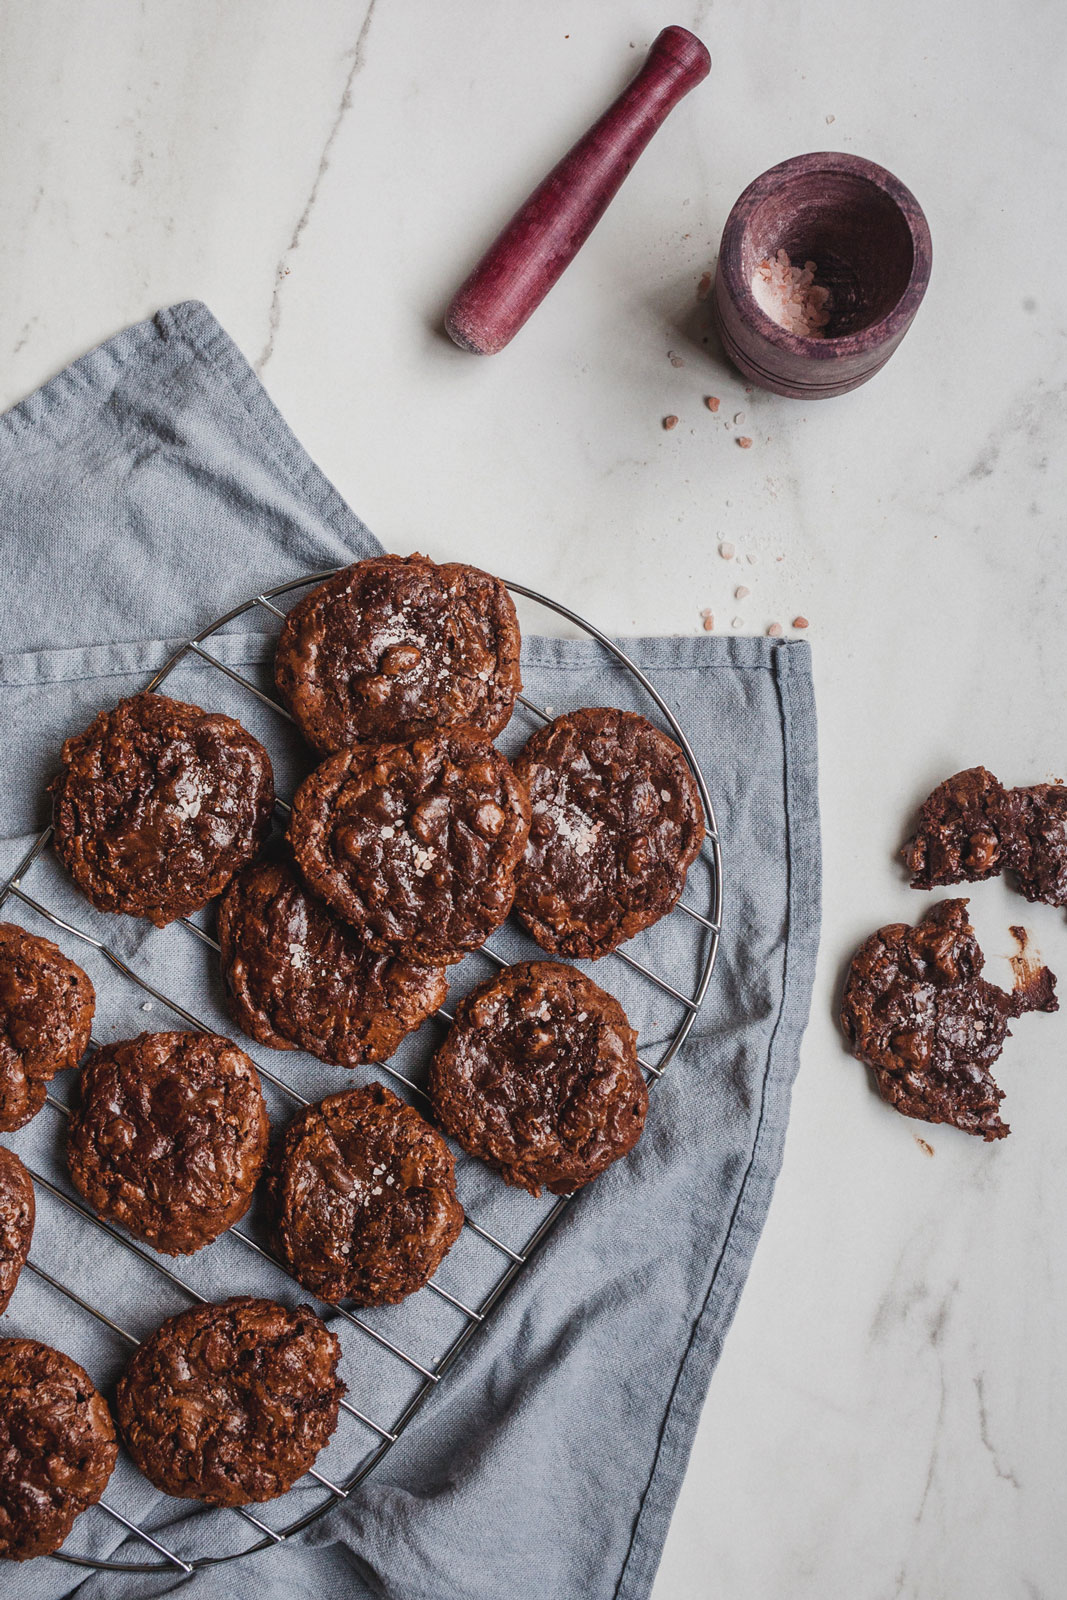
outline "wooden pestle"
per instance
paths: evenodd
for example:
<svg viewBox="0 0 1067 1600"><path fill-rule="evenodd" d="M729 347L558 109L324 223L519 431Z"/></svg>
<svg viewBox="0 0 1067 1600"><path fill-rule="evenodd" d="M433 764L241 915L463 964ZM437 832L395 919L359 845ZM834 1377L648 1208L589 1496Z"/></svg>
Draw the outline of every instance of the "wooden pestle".
<svg viewBox="0 0 1067 1600"><path fill-rule="evenodd" d="M503 348L528 319L584 243L648 142L678 101L708 74L712 61L703 43L686 29L670 25L659 34L637 76L524 202L457 292L446 314L445 328L457 345L476 354L492 354Z"/></svg>

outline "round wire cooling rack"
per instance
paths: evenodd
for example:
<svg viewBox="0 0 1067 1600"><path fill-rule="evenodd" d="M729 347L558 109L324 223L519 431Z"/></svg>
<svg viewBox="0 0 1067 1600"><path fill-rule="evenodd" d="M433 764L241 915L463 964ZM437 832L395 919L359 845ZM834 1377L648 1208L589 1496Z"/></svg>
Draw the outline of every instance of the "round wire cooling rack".
<svg viewBox="0 0 1067 1600"><path fill-rule="evenodd" d="M218 1553L223 1538L215 1528L210 1555L170 1547L203 1527L202 1516L190 1518L159 1538L104 1498L80 1518L68 1542L75 1542L82 1519L99 1513L111 1518L159 1559L117 1560L57 1551L54 1558L77 1566L117 1572L192 1571L275 1547L310 1525L336 1504L347 1499L389 1452L471 1340L478 1335L576 1197L570 1195L541 1202L548 1207L521 1241L510 1244L467 1214L465 1228L501 1260L500 1270L477 1305L470 1305L433 1279L405 1305L433 1297L447 1304L463 1324L435 1355L417 1355L347 1306L323 1305L343 1343L349 1336L399 1368L412 1386L388 1423L344 1399L338 1426L367 1440L350 1469L329 1477L315 1468L306 1476L312 1481L254 1509L217 1509L202 1515L230 1519L235 1533L242 1522L251 1535L238 1547ZM700 973L688 994L620 947L604 960L621 960L681 1013L656 1063L638 1056L651 1090L688 1036L708 990L720 940L722 907L722 858L713 805L703 773L683 729L655 685L618 644L570 608L520 584L508 583L510 591L570 622L593 640L640 685L685 755L699 790L708 825L703 856L709 878L707 912L681 899L669 915L681 917L698 942L695 968ZM286 612L273 602L328 579L336 568L300 577L255 595L215 620L180 647L144 687L155 692L190 655L211 666L286 721L293 720L281 704L206 648L204 643L238 617L255 610L283 620ZM11 878L0 887L0 907L13 898L74 941L90 946L128 981L198 1031L208 1026L122 959L105 941L62 917L26 889L25 880L49 846L51 827L39 835ZM35 1186L88 1226L107 1234L119 1250L129 1252L194 1303L207 1303L207 1297L186 1283L156 1255L95 1214L64 1186L65 1172L49 1176L30 1167ZM25 1268L133 1349L141 1342L106 1311L89 1301L31 1257ZM281 1525L265 1520L299 1492L314 1492L318 1502ZM418 1083L385 1061L366 1070L390 1076L416 1104L428 1099ZM257 1062L261 1078L294 1106L311 1102L283 1079ZM229 1230L238 1245L283 1272L266 1247L237 1224ZM186 917L178 920L196 942L219 949L210 933ZM533 719L548 723L553 715L520 694L518 700ZM485 945L465 959L485 958L498 968L511 963ZM45 1104L55 1115L68 1116L68 1107L49 1092ZM453 1015L442 1007L437 1017L449 1024ZM279 811L288 814L288 802L277 800ZM218 1297L234 1293L231 1281ZM315 1298L297 1284L302 1299Z"/></svg>

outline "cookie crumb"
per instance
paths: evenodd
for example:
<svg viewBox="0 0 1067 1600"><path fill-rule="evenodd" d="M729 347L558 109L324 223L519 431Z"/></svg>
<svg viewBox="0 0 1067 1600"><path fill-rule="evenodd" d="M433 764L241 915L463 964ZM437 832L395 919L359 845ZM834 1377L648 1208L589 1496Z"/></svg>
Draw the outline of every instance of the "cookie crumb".
<svg viewBox="0 0 1067 1600"><path fill-rule="evenodd" d="M722 559L727 560L733 560L735 553L735 547L730 541L722 541L719 546L719 554Z"/></svg>
<svg viewBox="0 0 1067 1600"><path fill-rule="evenodd" d="M924 1154L932 1158L935 1154L935 1150L926 1140L918 1136L915 1136L915 1141Z"/></svg>
<svg viewBox="0 0 1067 1600"><path fill-rule="evenodd" d="M742 584L735 587L735 598L740 600L749 596L751 591L748 586Z"/></svg>
<svg viewBox="0 0 1067 1600"><path fill-rule="evenodd" d="M713 413L718 411L721 403L719 397L713 396L706 396L704 402L707 408Z"/></svg>
<svg viewBox="0 0 1067 1600"><path fill-rule="evenodd" d="M809 625L808 619L801 615L794 618L792 625L795 629L806 629Z"/></svg>
<svg viewBox="0 0 1067 1600"><path fill-rule="evenodd" d="M738 446L743 449L748 449L752 447L753 441L751 437L745 436L739 436L737 439Z"/></svg>
<svg viewBox="0 0 1067 1600"><path fill-rule="evenodd" d="M767 629L767 636L775 638L781 637L783 633L782 625L777 622L773 622Z"/></svg>
<svg viewBox="0 0 1067 1600"><path fill-rule="evenodd" d="M672 414L665 416L662 420L663 429L668 431L674 428L677 424L679 420L677 415Z"/></svg>
<svg viewBox="0 0 1067 1600"><path fill-rule="evenodd" d="M697 289L697 299L702 300L706 298L710 290L712 281L712 277L711 272L707 271L702 274Z"/></svg>

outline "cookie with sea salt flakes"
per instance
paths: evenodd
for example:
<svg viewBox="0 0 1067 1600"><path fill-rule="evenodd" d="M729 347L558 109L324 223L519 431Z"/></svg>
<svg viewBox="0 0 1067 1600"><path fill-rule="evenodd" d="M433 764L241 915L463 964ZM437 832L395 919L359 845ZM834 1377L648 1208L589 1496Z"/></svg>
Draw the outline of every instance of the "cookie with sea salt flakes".
<svg viewBox="0 0 1067 1600"><path fill-rule="evenodd" d="M377 1082L366 1087L336 1094L300 1112L288 1126L272 1166L270 1193L274 1214L273 1238L279 1255L298 1282L322 1299L333 1302L348 1298L363 1306L396 1304L430 1280L461 1231L464 1215L455 1193L454 1159L443 1138L411 1107Z"/></svg>
<svg viewBox="0 0 1067 1600"><path fill-rule="evenodd" d="M274 801L273 775L268 752L234 718L156 694L144 693L120 701L112 710L101 712L84 732L64 742L61 770L52 783L54 840L58 854L80 890L99 910L145 917L160 927L205 905L256 852L270 828Z"/></svg>
<svg viewBox="0 0 1067 1600"><path fill-rule="evenodd" d="M218 925L222 970L231 1014L244 1032L261 1044L277 1049L303 1049L328 1062L346 1067L386 1060L402 1040L443 1004L448 990L444 967L415 966L369 948L359 933L308 892L289 862L257 862L235 878L219 902Z"/></svg>
<svg viewBox="0 0 1067 1600"><path fill-rule="evenodd" d="M28 1255L35 1222L35 1199L32 1179L19 1157L6 1147L0 1145L0 1314L6 1310Z"/></svg>
<svg viewBox="0 0 1067 1600"><path fill-rule="evenodd" d="M676 905L704 838L704 818L696 782L680 747L640 715L610 708L586 708L559 717L533 735L514 763L516 775L529 792L532 827L525 855L516 875L515 911L542 949L575 957L598 959L655 922Z"/></svg>
<svg viewBox="0 0 1067 1600"><path fill-rule="evenodd" d="M514 605L504 583L484 571L461 563L436 564L420 554L404 558L389 554L354 563L315 588L289 612L279 640L275 669L278 690L308 741L324 755L363 739L408 739L424 736L439 728L469 726L491 738L508 723L520 685L520 636Z"/></svg>
<svg viewBox="0 0 1067 1600"><path fill-rule="evenodd" d="M505 758L487 741L465 728L402 744L357 745L328 758L301 784L294 801L288 835L297 864L310 889L357 929L370 947L427 967L453 963L482 944L507 915L514 897L514 873L527 841L530 812L526 794Z"/></svg>

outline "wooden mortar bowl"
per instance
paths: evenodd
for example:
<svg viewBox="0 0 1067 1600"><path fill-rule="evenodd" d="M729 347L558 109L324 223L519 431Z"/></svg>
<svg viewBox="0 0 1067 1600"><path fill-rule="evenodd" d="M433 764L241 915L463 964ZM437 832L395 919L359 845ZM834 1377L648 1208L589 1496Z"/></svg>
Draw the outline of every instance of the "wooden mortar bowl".
<svg viewBox="0 0 1067 1600"><path fill-rule="evenodd" d="M865 383L883 366L903 338L926 291L932 263L930 231L922 211L912 193L889 171L860 157L839 153L810 153L784 161L754 180L735 203L722 234L711 314L727 355L746 377L760 387L788 397L817 398L843 394ZM781 249L785 250L794 266L813 260L817 268L816 282L831 289L831 318L821 338L790 333L759 307L749 286L760 264Z"/></svg>

